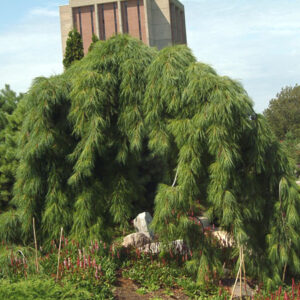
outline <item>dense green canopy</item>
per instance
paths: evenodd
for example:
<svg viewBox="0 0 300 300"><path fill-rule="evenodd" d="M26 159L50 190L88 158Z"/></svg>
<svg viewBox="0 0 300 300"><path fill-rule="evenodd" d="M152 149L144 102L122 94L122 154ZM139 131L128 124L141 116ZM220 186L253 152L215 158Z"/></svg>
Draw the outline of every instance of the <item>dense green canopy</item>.
<svg viewBox="0 0 300 300"><path fill-rule="evenodd" d="M13 92L7 84L0 92L0 211L6 210L9 202L12 197L12 188L14 181L14 177L17 165L16 155L17 141L17 134L19 131L22 118L21 119L20 112L22 109L22 105L17 106L23 94L17 95L14 91Z"/></svg>
<svg viewBox="0 0 300 300"><path fill-rule="evenodd" d="M247 269L252 274L279 280L286 265L291 271L300 272L299 217L300 207L299 190L292 176L293 169L262 116L254 112L252 102L240 84L227 77L219 76L210 66L197 62L187 46L176 46L157 51L128 36L119 35L105 42L101 41L95 44L92 51L80 61L73 64L63 75L36 79L24 100L26 114L21 131L18 156L20 160L15 187L14 206L21 225L21 235L25 240L31 238L33 216L37 221L39 234L45 239L57 238L61 226L72 236L82 239L97 237L107 238L112 228L117 225L124 227L135 214L145 209L154 209L154 228L162 240L168 241L183 238L194 252L192 266L200 266L199 279L203 280L203 274L220 265L217 255L211 250L213 244L191 217L205 208L218 224L233 235L237 246L245 249Z"/></svg>
<svg viewBox="0 0 300 300"><path fill-rule="evenodd" d="M289 86L284 88L277 94L275 98L270 101L268 108L264 111L264 115L265 115L273 131L279 139L285 139L287 134L290 133L297 139L300 139L300 86L297 85L293 87Z"/></svg>
<svg viewBox="0 0 300 300"><path fill-rule="evenodd" d="M66 44L65 55L63 60L63 64L66 70L73 62L78 61L83 58L84 54L83 42L80 33L75 29L74 29L69 32L68 37Z"/></svg>
<svg viewBox="0 0 300 300"><path fill-rule="evenodd" d="M275 98L271 100L268 107L264 112L264 114L277 138L281 140L287 148L290 155L292 157L295 159L296 163L300 164L300 86L296 85L295 87L291 87L291 86L283 88L280 93L277 94Z"/></svg>

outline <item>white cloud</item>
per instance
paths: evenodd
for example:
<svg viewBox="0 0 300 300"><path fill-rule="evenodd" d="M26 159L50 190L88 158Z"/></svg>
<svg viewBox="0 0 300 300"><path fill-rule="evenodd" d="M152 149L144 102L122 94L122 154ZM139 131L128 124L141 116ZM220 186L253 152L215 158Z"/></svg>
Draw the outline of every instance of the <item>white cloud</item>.
<svg viewBox="0 0 300 300"><path fill-rule="evenodd" d="M35 8L30 11L30 15L35 16L54 17L58 17L59 15L58 9L41 8Z"/></svg>
<svg viewBox="0 0 300 300"><path fill-rule="evenodd" d="M34 78L40 76L48 76L61 73L63 71L59 16L58 15L58 5L54 10L52 7L32 9L20 23L12 27L7 32L0 32L0 87L7 83L11 85L12 88L18 92L26 92L30 86Z"/></svg>
<svg viewBox="0 0 300 300"><path fill-rule="evenodd" d="M198 59L211 65L222 75L228 75L242 82L249 94L254 100L256 109L260 112L267 107L269 100L286 85L293 85L300 81L300 21L300 3L295 1L263 0L227 0L221 1L217 0L183 1L185 7L187 27L188 43Z"/></svg>
<svg viewBox="0 0 300 300"><path fill-rule="evenodd" d="M284 86L299 83L300 73L300 1L264 0L200 0L196 1L182 0L185 6L187 27L188 43L199 60L211 65L222 75L227 75L242 82L249 94L254 99L256 110L261 111L267 107L269 101ZM42 75L46 76L61 73L63 69L59 19L58 12L58 4L67 4L68 0L56 0L56 3L48 1L48 6L32 8L18 25L10 27L9 31L0 33L0 89L6 83L11 84L13 89L24 92L28 89L34 77Z"/></svg>

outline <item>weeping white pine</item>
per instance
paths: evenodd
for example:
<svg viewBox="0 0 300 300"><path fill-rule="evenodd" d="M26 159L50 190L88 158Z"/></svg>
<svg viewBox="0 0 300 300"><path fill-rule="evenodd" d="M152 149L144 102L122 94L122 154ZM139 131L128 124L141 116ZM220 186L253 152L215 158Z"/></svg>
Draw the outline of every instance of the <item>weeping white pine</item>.
<svg viewBox="0 0 300 300"><path fill-rule="evenodd" d="M191 261L187 263L188 268L197 275L200 282L207 280L220 270L223 262L230 263L229 255L236 258L236 268L244 259L246 272L270 283L285 280L287 272L299 273L299 215L300 209L299 188L294 184L293 169L280 145L273 136L263 117L254 112L252 102L241 85L227 77L220 76L210 67L197 61L187 46L176 46L157 51L128 36L118 35L106 41L96 43L86 57L70 66L61 76L36 79L24 100L26 115L20 133L18 155L20 162L18 167L12 205L15 209L14 222L6 222L7 226L21 223L21 235L26 241L30 236L33 216L37 222L38 235L45 240L58 236L61 227L73 237L84 240L94 237L108 239L116 225L124 229L132 217L143 209L154 208L153 227L166 244L171 240L184 239L193 253ZM207 211L215 222L234 237L235 245L226 258L207 232L195 222L194 215ZM3 237L6 226L0 219L0 231Z"/></svg>

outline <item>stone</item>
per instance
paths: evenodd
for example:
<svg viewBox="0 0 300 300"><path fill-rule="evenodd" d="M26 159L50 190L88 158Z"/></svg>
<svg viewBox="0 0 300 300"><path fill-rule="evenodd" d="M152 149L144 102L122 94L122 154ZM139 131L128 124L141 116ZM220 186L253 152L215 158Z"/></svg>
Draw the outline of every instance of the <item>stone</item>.
<svg viewBox="0 0 300 300"><path fill-rule="evenodd" d="M158 242L152 242L154 243L150 243L140 247L139 248L140 251L145 253L158 254L160 251L160 243Z"/></svg>
<svg viewBox="0 0 300 300"><path fill-rule="evenodd" d="M242 283L242 297L251 297L255 295L255 291L246 283L246 287L243 281ZM240 297L240 282L238 281L234 290L233 295L233 299L236 299ZM230 294L232 293L234 285L229 288L230 290Z"/></svg>
<svg viewBox="0 0 300 300"><path fill-rule="evenodd" d="M140 252L156 254L160 253L161 249L162 246L160 242L154 242L145 245L141 247L139 247ZM181 240L171 241L170 245L173 250L173 253L176 254L184 254L188 253L188 247L184 244L183 240Z"/></svg>
<svg viewBox="0 0 300 300"><path fill-rule="evenodd" d="M212 236L214 236L219 242L223 247L232 247L234 243L234 241L232 237L229 233L223 230L217 228L213 231L212 232Z"/></svg>
<svg viewBox="0 0 300 300"><path fill-rule="evenodd" d="M140 247L150 243L151 241L151 240L148 236L143 233L139 232L135 233L133 233L128 235L124 237L122 245L123 246L126 248L131 247Z"/></svg>
<svg viewBox="0 0 300 300"><path fill-rule="evenodd" d="M133 224L137 232L141 232L143 233L150 238L153 239L154 235L153 231L150 229L150 225L152 221L152 217L151 217L150 213L146 212L142 212L144 213L141 213L134 219Z"/></svg>
<svg viewBox="0 0 300 300"><path fill-rule="evenodd" d="M183 241L184 240L177 240L172 242L172 247L173 251L177 254L184 254L188 253L188 249L189 250L187 246Z"/></svg>
<svg viewBox="0 0 300 300"><path fill-rule="evenodd" d="M197 217L196 217L201 223L204 228L212 226L211 225L210 221L207 217L203 216L199 216Z"/></svg>

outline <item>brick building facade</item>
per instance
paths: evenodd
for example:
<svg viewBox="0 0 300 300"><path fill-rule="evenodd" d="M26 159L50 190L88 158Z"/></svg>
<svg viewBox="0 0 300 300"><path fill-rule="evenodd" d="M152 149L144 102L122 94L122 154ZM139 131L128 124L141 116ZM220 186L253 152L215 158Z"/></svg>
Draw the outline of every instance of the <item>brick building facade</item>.
<svg viewBox="0 0 300 300"><path fill-rule="evenodd" d="M127 33L141 40L146 44L150 46L154 46L160 49L169 45L178 44L186 44L186 32L184 6L177 0L119 0L115 1L109 0L70 0L69 5L61 6L60 9L61 31L63 51L64 52L69 31L76 28L82 37L84 48L86 54L91 43L93 34L97 35L101 40L105 40L118 33Z"/></svg>

